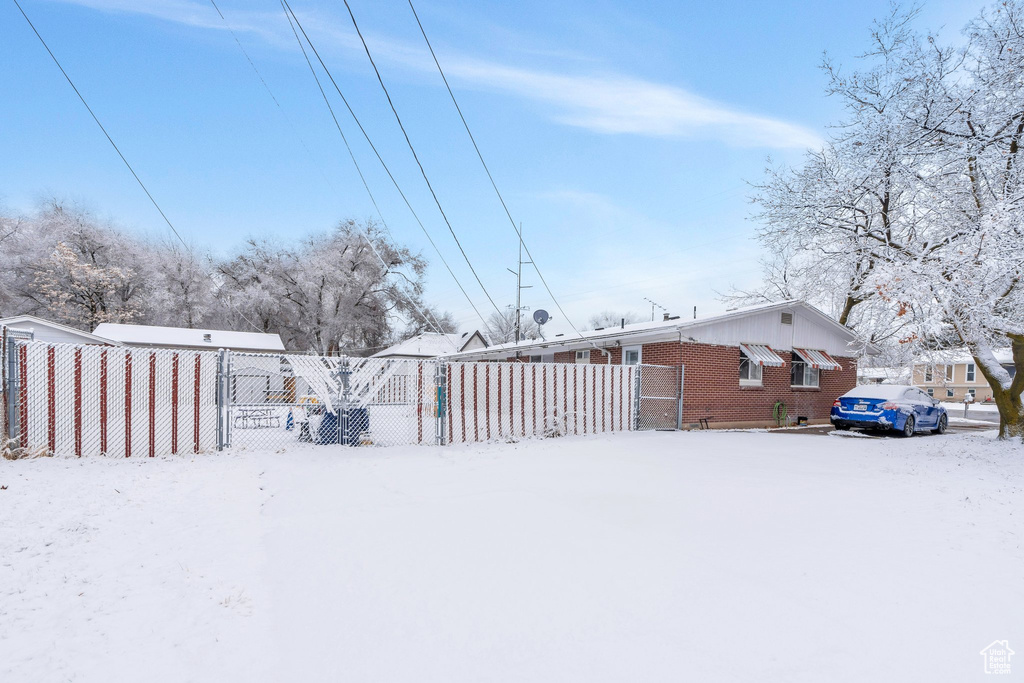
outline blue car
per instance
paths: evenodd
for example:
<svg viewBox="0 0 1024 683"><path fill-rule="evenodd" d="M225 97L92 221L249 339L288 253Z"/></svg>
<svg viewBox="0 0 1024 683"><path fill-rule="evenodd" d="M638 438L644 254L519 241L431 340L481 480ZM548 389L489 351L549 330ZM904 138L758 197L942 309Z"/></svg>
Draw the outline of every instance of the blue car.
<svg viewBox="0 0 1024 683"><path fill-rule="evenodd" d="M831 411L830 420L837 430L847 430L853 428L877 430L893 430L907 437L919 432L944 433L949 425L946 411L938 402L916 387L901 385L869 385L857 387L835 400Z"/></svg>

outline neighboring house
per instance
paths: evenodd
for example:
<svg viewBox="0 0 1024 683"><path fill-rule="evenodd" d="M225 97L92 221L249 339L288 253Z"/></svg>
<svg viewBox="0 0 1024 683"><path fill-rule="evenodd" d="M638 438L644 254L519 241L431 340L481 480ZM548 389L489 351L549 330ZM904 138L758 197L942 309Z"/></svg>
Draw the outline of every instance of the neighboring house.
<svg viewBox="0 0 1024 683"><path fill-rule="evenodd" d="M941 400L962 402L967 394L972 394L975 401L992 401L992 391L967 349L954 349L930 353L927 358L918 359L913 365L913 384L922 388L930 395ZM995 359L1013 376L1015 372L1011 351L1008 347L994 350Z"/></svg>
<svg viewBox="0 0 1024 683"><path fill-rule="evenodd" d="M578 336L561 334L547 339L497 345L447 355L448 360L485 360L529 362L643 364L683 367L683 424L692 426L705 418L712 426L768 426L774 424L775 404L784 402L790 421L803 417L812 422L826 423L834 400L857 385L857 357L866 351L874 354L877 350L865 344L848 328L802 301L788 301L739 309L706 319L682 320L677 318L590 330Z"/></svg>
<svg viewBox="0 0 1024 683"><path fill-rule="evenodd" d="M205 350L229 349L234 351L265 352L271 353L284 352L285 348L278 334L227 331L223 330L198 329L110 323L101 323L94 331L95 335L111 339L130 347L148 347Z"/></svg>
<svg viewBox="0 0 1024 683"><path fill-rule="evenodd" d="M438 333L423 333L389 347L370 356L376 358L413 358L417 359L432 358L458 352L483 349L487 347L487 343L479 331L472 332L444 334Z"/></svg>
<svg viewBox="0 0 1024 683"><path fill-rule="evenodd" d="M896 385L907 384L910 379L910 369L901 367L859 367L857 372L858 384L863 385L896 384Z"/></svg>
<svg viewBox="0 0 1024 683"><path fill-rule="evenodd" d="M7 327L20 332L31 332L33 340L55 344L60 343L87 345L102 345L119 346L120 342L73 328L63 324L47 320L30 315L22 315L0 319L0 327Z"/></svg>

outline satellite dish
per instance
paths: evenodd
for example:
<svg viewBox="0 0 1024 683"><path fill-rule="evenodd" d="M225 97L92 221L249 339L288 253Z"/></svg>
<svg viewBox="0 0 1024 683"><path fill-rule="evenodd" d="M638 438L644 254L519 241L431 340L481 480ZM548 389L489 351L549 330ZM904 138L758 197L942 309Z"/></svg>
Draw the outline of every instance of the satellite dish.
<svg viewBox="0 0 1024 683"><path fill-rule="evenodd" d="M534 312L533 316L533 320L539 325L545 324L549 319L549 315L546 310L539 309Z"/></svg>

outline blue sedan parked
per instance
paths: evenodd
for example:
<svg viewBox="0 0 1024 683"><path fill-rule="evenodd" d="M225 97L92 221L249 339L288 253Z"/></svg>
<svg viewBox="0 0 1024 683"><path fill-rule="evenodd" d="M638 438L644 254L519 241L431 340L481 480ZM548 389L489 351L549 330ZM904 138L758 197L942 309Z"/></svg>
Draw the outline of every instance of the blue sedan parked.
<svg viewBox="0 0 1024 683"><path fill-rule="evenodd" d="M944 433L948 425L948 417L945 410L938 402L916 387L901 385L868 385L855 388L837 399L832 406L830 420L837 430L846 430L853 428L897 431L908 437L918 432Z"/></svg>

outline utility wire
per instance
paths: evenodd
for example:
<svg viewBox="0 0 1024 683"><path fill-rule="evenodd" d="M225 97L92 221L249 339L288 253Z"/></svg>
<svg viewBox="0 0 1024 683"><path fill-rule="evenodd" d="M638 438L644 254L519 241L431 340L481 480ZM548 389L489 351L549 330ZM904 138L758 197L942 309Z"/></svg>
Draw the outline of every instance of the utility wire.
<svg viewBox="0 0 1024 683"><path fill-rule="evenodd" d="M190 249L169 219L123 154L61 64L25 12L17 0L12 0L53 61L57 66L65 78L118 155L173 233L185 248Z"/></svg>
<svg viewBox="0 0 1024 683"><path fill-rule="evenodd" d="M289 4L286 0L281 0L291 18L300 31L352 117L360 131L389 177L419 226L438 256L476 314L486 328L488 324L450 266L417 214L389 168L370 138L367 132L344 95L333 76L321 57ZM299 40L300 48L303 42Z"/></svg>
<svg viewBox="0 0 1024 683"><path fill-rule="evenodd" d="M446 88L490 182L507 216L539 278L554 303L565 320L582 339L584 337L572 322L553 293L542 273L539 266L522 237L522 231L513 218L486 162L442 68L411 0L407 0L423 37Z"/></svg>
<svg viewBox="0 0 1024 683"><path fill-rule="evenodd" d="M502 315L500 310L487 290L472 264L452 226L443 208L419 158L392 100L365 40L360 30L348 1L343 0L355 29L387 100L425 182L454 240L467 264L479 285L499 317Z"/></svg>
<svg viewBox="0 0 1024 683"><path fill-rule="evenodd" d="M253 60L239 40L237 35L218 6L215 0L210 0L211 4L217 12L234 39L236 44L281 114L285 119L303 147L320 172L331 191L336 192L335 187L317 161L276 97L263 77ZM436 318L431 320L428 308L426 312L420 309L412 295L404 291L400 286L396 286L396 291L402 295L426 324L439 334L444 334ZM368 186L360 168L353 155L346 138L342 132L342 138L359 175L384 228L394 240L393 236ZM366 229L357 223L354 223L358 230L383 267L385 277L392 269L379 252ZM332 108L331 113L333 118L334 113ZM296 31L292 26L292 32Z"/></svg>

